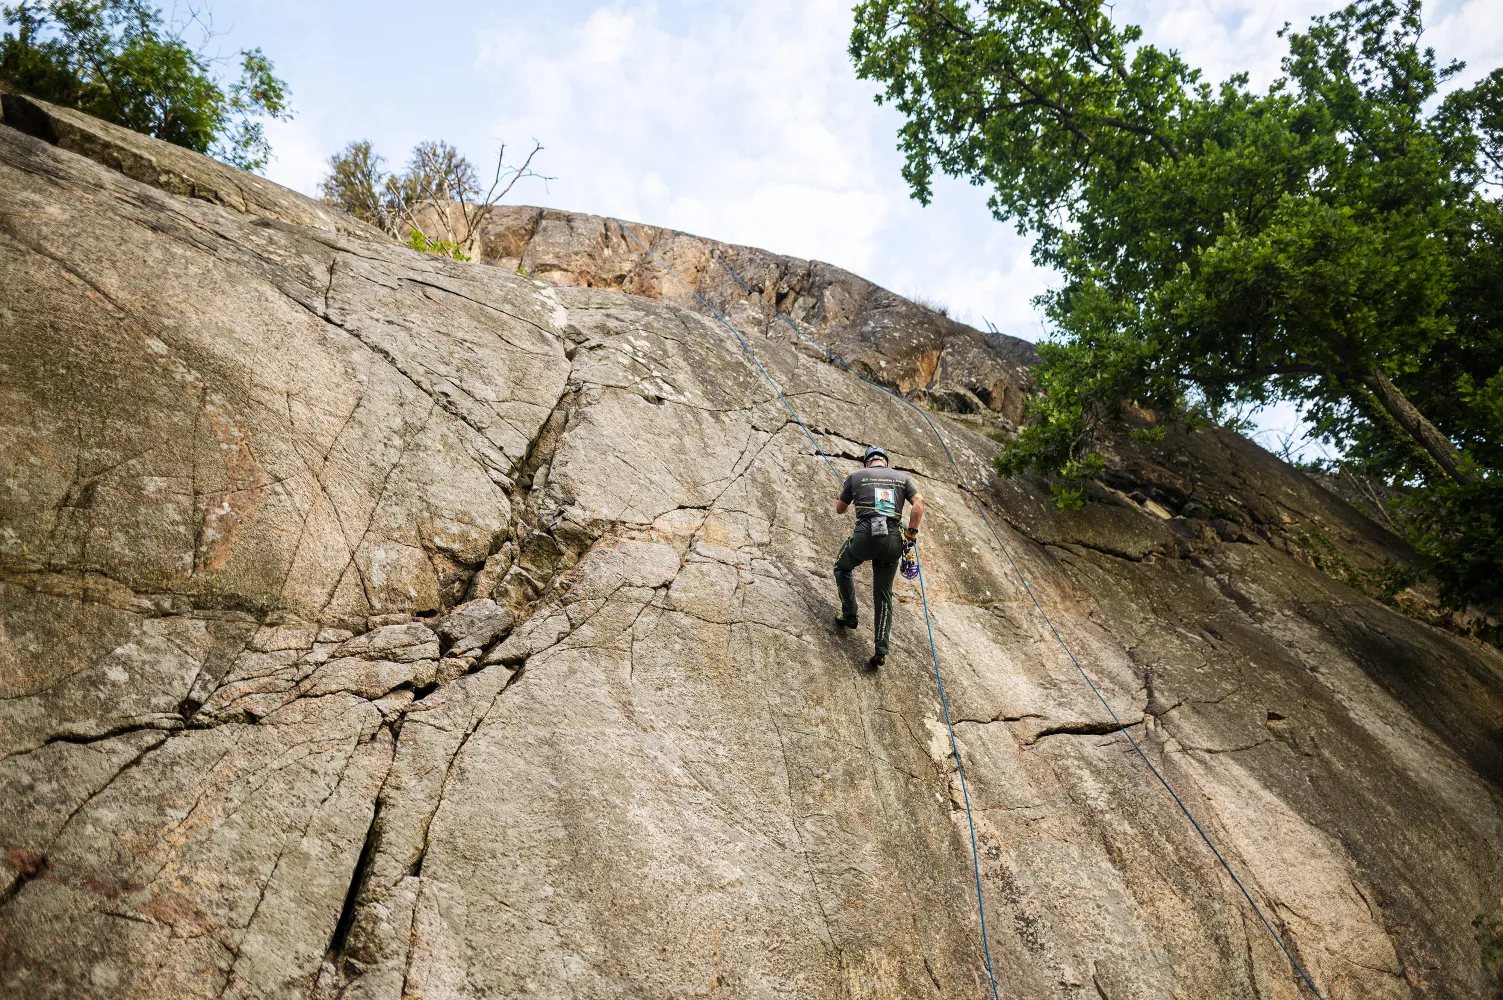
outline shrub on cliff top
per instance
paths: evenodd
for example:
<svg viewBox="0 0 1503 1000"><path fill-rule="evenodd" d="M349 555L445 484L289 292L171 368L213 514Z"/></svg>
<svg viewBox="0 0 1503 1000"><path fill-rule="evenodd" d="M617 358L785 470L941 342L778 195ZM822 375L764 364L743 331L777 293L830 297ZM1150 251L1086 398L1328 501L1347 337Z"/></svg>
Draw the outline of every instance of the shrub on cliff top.
<svg viewBox="0 0 1503 1000"><path fill-rule="evenodd" d="M405 168L399 172L387 172L383 158L368 140L357 140L329 158L329 173L319 182L323 201L406 242L410 247L454 259L470 260L481 228L493 208L524 178L553 179L532 171L531 164L543 147L537 142L519 167L506 165L504 142L498 151L494 178L488 190L482 189L475 166L453 146L441 140L417 143Z"/></svg>

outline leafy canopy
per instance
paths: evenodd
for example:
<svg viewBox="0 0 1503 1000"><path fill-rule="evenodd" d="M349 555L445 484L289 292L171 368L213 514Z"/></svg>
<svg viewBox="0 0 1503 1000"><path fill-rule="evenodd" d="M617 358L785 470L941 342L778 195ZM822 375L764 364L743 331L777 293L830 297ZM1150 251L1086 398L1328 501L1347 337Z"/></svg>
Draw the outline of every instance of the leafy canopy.
<svg viewBox="0 0 1503 1000"><path fill-rule="evenodd" d="M0 39L0 80L15 89L249 169L262 169L271 156L263 120L290 118L287 88L259 48L236 53L240 76L228 82L216 69L220 60L187 43L182 29L165 24L159 10L144 0L25 0L2 9L7 32Z"/></svg>
<svg viewBox="0 0 1503 1000"><path fill-rule="evenodd" d="M1462 64L1441 65L1420 42L1422 26L1418 0L1362 0L1283 36L1289 44L1282 77L1264 92L1253 92L1243 74L1213 86L1178 56L1144 42L1139 27L1114 25L1100 0L867 0L857 7L850 51L861 76L884 84L880 97L903 112L904 173L916 198L928 202L934 170L986 185L994 215L1034 234L1033 258L1064 276L1059 289L1040 297L1054 335L1041 346L1031 421L1000 461L1004 472L1032 469L1056 476L1056 494L1065 505L1083 501L1082 483L1099 469L1098 445L1123 424L1126 402L1206 420L1282 399L1297 401L1318 432L1366 471L1395 484L1428 484L1425 538L1435 554L1491 552L1464 580L1442 578L1453 598L1499 594L1503 555L1491 511L1503 505L1503 296L1503 218L1496 196L1503 173L1503 71L1439 97Z"/></svg>

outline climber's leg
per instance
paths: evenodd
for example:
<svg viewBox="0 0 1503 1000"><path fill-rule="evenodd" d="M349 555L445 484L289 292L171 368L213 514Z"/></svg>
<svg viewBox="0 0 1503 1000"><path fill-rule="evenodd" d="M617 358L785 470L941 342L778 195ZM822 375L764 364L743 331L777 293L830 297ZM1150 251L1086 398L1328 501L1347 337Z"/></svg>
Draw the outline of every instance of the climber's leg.
<svg viewBox="0 0 1503 1000"><path fill-rule="evenodd" d="M872 665L877 667L888 653L892 614L892 599L894 579L902 553L902 538L896 531L887 536L873 540L876 544L871 555L873 572L874 635L875 654Z"/></svg>
<svg viewBox="0 0 1503 1000"><path fill-rule="evenodd" d="M841 603L841 612L836 624L849 628L855 628L860 620L852 572L863 560L857 554L858 541L866 536L853 534L841 548L834 565L834 575Z"/></svg>

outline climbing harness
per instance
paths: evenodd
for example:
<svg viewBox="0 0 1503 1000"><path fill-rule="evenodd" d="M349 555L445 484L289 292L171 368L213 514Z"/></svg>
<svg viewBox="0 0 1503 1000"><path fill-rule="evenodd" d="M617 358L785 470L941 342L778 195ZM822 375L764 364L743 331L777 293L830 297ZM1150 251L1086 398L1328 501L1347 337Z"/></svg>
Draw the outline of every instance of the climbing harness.
<svg viewBox="0 0 1503 1000"><path fill-rule="evenodd" d="M909 406L924 420L942 448L959 481L958 487L968 496L1009 565L1055 639L1130 745L1171 797L1251 907L1279 949L1317 1000L1325 999L1195 816L1117 715L1074 654L1043 607L956 460L941 432L927 413L914 402L866 376L809 335L744 281L716 248L709 254L744 290L834 364L873 387ZM921 563L915 547L913 553L914 575L918 578L932 665L965 805L970 836L983 951L994 1000L1000 1000L989 948L975 825L963 769L940 670ZM621 230L714 316L729 329L798 424L837 480L842 477L740 332L619 219L612 219Z"/></svg>

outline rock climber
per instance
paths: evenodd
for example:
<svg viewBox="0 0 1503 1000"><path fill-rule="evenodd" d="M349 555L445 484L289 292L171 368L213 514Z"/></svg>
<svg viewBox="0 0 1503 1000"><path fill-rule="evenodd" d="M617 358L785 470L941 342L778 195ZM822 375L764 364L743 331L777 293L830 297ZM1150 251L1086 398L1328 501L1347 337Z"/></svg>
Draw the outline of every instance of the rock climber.
<svg viewBox="0 0 1503 1000"><path fill-rule="evenodd" d="M911 477L888 467L888 455L879 445L866 448L862 467L846 478L834 510L841 515L854 505L857 519L852 533L840 550L833 568L842 607L835 625L855 630L859 624L853 572L862 562L872 562L875 652L866 665L873 670L882 665L889 650L893 581L906 547L916 539L925 504ZM907 528L901 528L901 516L905 502L913 505Z"/></svg>

